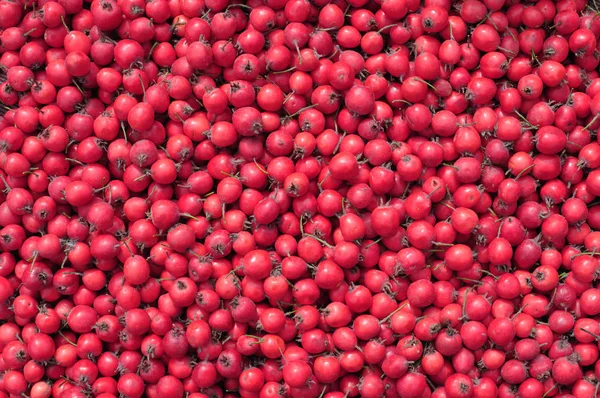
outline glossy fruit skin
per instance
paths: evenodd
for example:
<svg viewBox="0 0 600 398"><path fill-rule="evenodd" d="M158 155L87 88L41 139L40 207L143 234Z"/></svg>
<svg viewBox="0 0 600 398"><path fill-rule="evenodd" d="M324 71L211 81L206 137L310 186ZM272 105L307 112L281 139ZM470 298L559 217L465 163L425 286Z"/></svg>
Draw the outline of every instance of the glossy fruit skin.
<svg viewBox="0 0 600 398"><path fill-rule="evenodd" d="M520 2L493 0L377 0L250 0L243 4L225 0L67 0L39 2L0 0L0 305L0 398L7 397L278 397L585 397L595 395L598 377L599 301L600 197L600 87L597 6L584 0Z"/></svg>

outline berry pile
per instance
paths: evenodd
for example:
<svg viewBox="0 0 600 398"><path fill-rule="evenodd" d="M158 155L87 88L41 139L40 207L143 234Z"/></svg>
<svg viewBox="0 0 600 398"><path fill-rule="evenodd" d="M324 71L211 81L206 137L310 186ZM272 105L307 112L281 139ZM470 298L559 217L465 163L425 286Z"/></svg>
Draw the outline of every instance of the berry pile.
<svg viewBox="0 0 600 398"><path fill-rule="evenodd" d="M595 0L246 0L0 0L0 398L277 398L393 398L595 398L600 396L600 288L600 148L597 132L600 127L600 4Z"/></svg>

